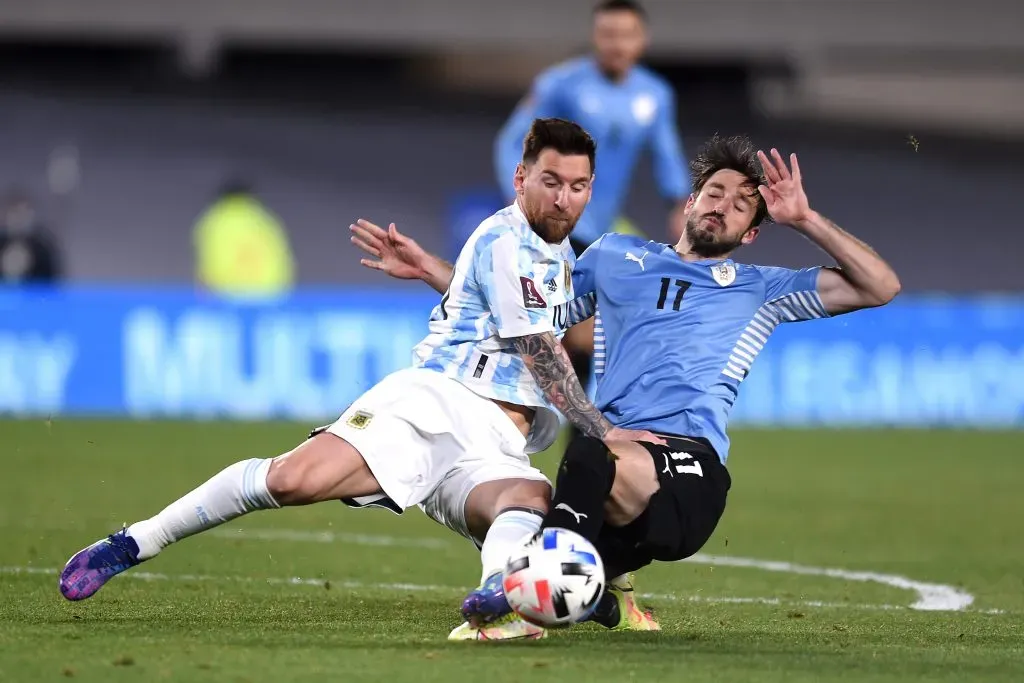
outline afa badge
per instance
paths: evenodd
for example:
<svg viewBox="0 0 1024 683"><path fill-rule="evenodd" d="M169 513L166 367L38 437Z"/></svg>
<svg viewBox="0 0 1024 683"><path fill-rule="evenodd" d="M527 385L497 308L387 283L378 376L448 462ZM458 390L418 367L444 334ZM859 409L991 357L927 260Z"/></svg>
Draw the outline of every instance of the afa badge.
<svg viewBox="0 0 1024 683"><path fill-rule="evenodd" d="M371 414L364 411L356 411L347 421L347 425L356 429L365 429L371 421L373 416Z"/></svg>

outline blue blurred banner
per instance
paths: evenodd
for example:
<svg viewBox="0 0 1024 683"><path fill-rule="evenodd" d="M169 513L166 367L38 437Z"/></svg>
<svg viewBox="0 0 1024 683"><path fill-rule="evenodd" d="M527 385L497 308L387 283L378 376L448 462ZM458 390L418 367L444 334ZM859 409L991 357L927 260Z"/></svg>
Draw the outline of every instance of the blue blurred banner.
<svg viewBox="0 0 1024 683"><path fill-rule="evenodd" d="M88 415L322 420L333 417L382 376L409 363L412 348L426 333L426 320L438 296L417 290L306 291L274 303L232 303L185 290L79 288L59 291L27 290L0 291L0 413L23 415ZM782 326L774 335L742 386L732 423L791 426L818 425L909 425L1024 426L1024 298L927 299L903 297L888 307L827 320Z"/></svg>

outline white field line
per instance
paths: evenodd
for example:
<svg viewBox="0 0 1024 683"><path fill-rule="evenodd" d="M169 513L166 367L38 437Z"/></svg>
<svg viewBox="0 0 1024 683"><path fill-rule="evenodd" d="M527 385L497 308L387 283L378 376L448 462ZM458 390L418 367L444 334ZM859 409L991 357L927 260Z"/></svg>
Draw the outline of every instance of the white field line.
<svg viewBox="0 0 1024 683"><path fill-rule="evenodd" d="M915 592L918 597L909 608L926 611L958 611L969 607L974 601L973 595L949 585L916 581L903 576L873 572L809 566L777 561L771 561L741 557L698 554L683 561L707 565L758 569L766 571L833 578L861 582L871 582ZM212 532L220 537L268 541L302 541L328 543L334 542L365 545L430 548L434 549L450 547L448 543L440 539L428 538L401 538L392 536L288 530L226 530Z"/></svg>
<svg viewBox="0 0 1024 683"><path fill-rule="evenodd" d="M948 585L915 581L903 576L864 571L853 571L835 568L825 568L739 557L698 554L683 561L709 565L752 568L768 571L813 576L821 576L859 582L873 582L896 588L913 591L917 594L917 600L909 607L914 610L935 611L958 611L969 607L974 601L974 596L964 591Z"/></svg>
<svg viewBox="0 0 1024 683"><path fill-rule="evenodd" d="M333 581L323 578L281 577L259 578L248 576L221 576L186 574L171 575L144 571L130 571L122 575L126 578L143 581L234 583L300 586L324 588L329 584L333 587L356 590L369 589L399 592L434 592L461 595L467 588L462 587L405 583L374 583L355 581ZM907 610L907 606L884 604L859 604L752 597L716 597L642 593L641 598L680 603L723 604L742 604L815 608L840 608L870 610ZM54 568L32 567L0 567L0 575L34 575L57 576L60 570Z"/></svg>
<svg viewBox="0 0 1024 683"><path fill-rule="evenodd" d="M183 574L171 575L160 573L140 571L130 571L122 575L126 578L143 581L234 583L315 587L321 588L334 587L353 590L366 589L399 592L432 592L462 595L467 588L463 587L407 583L380 583L353 581L333 581L325 578L279 577L260 578L248 576ZM638 597L668 602L708 604L739 604L812 608L837 608L880 611L894 611L911 609L904 605L882 604L865 604L756 597L727 597L649 593L640 593ZM11 567L0 567L0 575L34 575L57 576L60 570L55 568L15 566ZM983 610L987 614L1004 614L1003 610Z"/></svg>
<svg viewBox="0 0 1024 683"><path fill-rule="evenodd" d="M918 598L908 609L928 611L961 611L970 606L975 599L971 594L948 585L914 581L902 576L873 572L817 567L742 557L698 554L682 562L719 566L726 566L875 583L915 592ZM270 529L257 530L219 529L210 531L210 535L227 539L266 541L288 541L438 549L451 547L451 543L435 538L415 538L341 532ZM646 593L640 597L665 601L713 604L756 604L774 606L798 606L812 608L849 608L869 610L904 610L908 606L887 604L858 604L759 597L717 597ZM124 575L137 580L162 581L263 583L274 585L324 586L326 579L300 578L257 578L242 576L176 575L135 571ZM331 585L349 589L369 589L401 591L463 592L464 588L446 586L400 583L370 583L355 581L330 581ZM25 567L0 567L0 574L33 574L56 575L58 570L50 568ZM985 610L986 613L1002 613L1002 610Z"/></svg>
<svg viewBox="0 0 1024 683"><path fill-rule="evenodd" d="M234 540L281 541L309 542L326 544L339 543L353 545L384 546L435 549L450 548L451 544L445 540L433 538L396 537L380 535L325 531L308 531L281 529L213 529L207 535Z"/></svg>

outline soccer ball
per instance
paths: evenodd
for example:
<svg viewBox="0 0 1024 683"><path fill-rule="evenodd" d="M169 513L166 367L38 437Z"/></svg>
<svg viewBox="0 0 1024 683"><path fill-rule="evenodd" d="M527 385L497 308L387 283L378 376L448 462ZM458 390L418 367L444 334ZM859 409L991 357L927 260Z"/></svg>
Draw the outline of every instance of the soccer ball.
<svg viewBox="0 0 1024 683"><path fill-rule="evenodd" d="M571 625L589 617L604 591L605 577L602 560L593 545L577 533L561 528L547 528L531 538L509 558L503 574L503 587L506 598L515 612L528 622L544 627L563 627Z"/></svg>

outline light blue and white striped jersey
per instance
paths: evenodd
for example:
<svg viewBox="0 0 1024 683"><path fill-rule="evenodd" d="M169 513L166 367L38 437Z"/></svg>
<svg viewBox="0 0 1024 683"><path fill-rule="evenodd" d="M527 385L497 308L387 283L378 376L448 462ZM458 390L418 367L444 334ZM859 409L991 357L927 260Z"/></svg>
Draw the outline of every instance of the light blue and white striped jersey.
<svg viewBox="0 0 1024 683"><path fill-rule="evenodd" d="M671 246L627 235L605 234L578 259L572 276L577 297L596 296L598 317L595 321L595 371L598 378L595 404L612 424L625 428L709 439L724 464L728 456L727 422L739 388L773 331L781 323L808 320L828 316L816 288L820 268L791 269L735 263L731 260L683 261Z"/></svg>
<svg viewBox="0 0 1024 683"><path fill-rule="evenodd" d="M429 333L414 349L414 365L449 375L480 396L538 409L526 450L530 453L546 449L557 436L558 418L520 355L514 350L513 338L549 332L560 338L569 326L593 314L591 298L573 302L572 269L576 259L567 239L559 244L548 244L533 231L517 203L513 203L484 221L468 239L454 265L453 279L429 321Z"/></svg>

